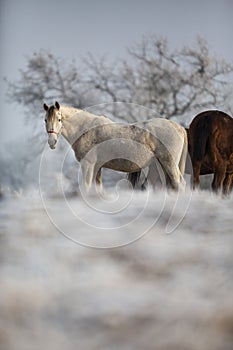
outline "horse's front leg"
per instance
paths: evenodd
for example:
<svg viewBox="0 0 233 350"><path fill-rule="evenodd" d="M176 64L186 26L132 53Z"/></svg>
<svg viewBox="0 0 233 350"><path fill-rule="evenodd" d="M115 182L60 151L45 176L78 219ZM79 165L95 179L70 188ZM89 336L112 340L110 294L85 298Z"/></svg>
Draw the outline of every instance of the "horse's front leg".
<svg viewBox="0 0 233 350"><path fill-rule="evenodd" d="M90 192L91 186L93 181L94 173L94 168L95 164L85 159L81 161L82 175L82 183L83 189L84 189L86 193Z"/></svg>

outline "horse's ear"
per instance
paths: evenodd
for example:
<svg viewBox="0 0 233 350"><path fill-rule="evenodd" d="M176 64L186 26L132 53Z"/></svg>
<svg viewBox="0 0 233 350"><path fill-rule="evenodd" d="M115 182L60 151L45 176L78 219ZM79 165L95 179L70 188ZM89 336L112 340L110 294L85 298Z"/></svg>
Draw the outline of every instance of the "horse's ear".
<svg viewBox="0 0 233 350"><path fill-rule="evenodd" d="M59 110L60 109L60 105L56 100L55 105L56 109Z"/></svg>
<svg viewBox="0 0 233 350"><path fill-rule="evenodd" d="M45 102L43 106L45 111L48 111L49 108L47 104Z"/></svg>

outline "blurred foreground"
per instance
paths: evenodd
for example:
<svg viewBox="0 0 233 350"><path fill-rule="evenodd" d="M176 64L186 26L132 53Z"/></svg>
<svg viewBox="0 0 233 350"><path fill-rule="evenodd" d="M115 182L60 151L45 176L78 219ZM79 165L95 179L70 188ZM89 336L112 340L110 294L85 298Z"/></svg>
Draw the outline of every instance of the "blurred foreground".
<svg viewBox="0 0 233 350"><path fill-rule="evenodd" d="M233 196L224 200L205 191L193 194L187 193L180 195L172 220L177 223L181 222L173 232L166 234L166 226L177 198L172 194L168 194L164 200L163 192L153 193L147 200L146 193L136 193L129 210L118 210L117 214L112 213L104 214L92 208L100 201L93 195L90 209L79 195L68 199L69 208L79 215L72 219L64 210L64 198L52 197L47 200L46 210L39 195L33 191L19 196L6 195L0 202L0 242L0 283L1 287L0 300L0 348L9 350L76 349L165 350L229 350L233 348L233 235L232 228ZM67 229L68 238L58 231L56 225ZM108 246L116 246L117 241L122 247L107 250ZM85 247L88 245L107 248L97 249ZM140 214L136 221L133 216L139 210ZM147 223L152 223L152 228L148 230ZM123 197L127 194L123 191L119 194ZM51 222L48 215L53 216ZM155 216L158 220L153 224ZM82 245L71 240L79 241ZM107 206L112 207L110 201ZM120 237L118 242L117 231Z"/></svg>

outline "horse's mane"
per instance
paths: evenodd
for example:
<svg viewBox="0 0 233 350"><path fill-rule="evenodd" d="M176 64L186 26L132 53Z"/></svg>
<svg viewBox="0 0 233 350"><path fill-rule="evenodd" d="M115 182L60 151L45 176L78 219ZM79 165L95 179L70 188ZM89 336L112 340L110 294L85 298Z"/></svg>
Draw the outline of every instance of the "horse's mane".
<svg viewBox="0 0 233 350"><path fill-rule="evenodd" d="M82 109L77 108L70 106L64 105L60 105L61 110L65 110L70 114L71 114L83 111Z"/></svg>
<svg viewBox="0 0 233 350"><path fill-rule="evenodd" d="M76 108L71 106L61 105L60 104L61 112L65 114L64 117L65 119L71 117L75 116L77 113L77 116L81 114L85 115L86 118L90 117L94 120L95 119L100 119L108 121L110 124L111 120L107 117L102 115L96 115L90 112L85 110L85 109Z"/></svg>

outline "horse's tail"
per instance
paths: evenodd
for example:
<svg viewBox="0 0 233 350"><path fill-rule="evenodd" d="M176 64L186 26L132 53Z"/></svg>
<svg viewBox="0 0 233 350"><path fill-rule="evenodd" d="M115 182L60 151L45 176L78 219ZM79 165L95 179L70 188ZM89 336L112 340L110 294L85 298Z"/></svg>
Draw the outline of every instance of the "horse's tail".
<svg viewBox="0 0 233 350"><path fill-rule="evenodd" d="M195 141L193 143L193 149L192 151L193 159L198 161L202 161L205 155L208 138L210 134L210 125L211 119L207 116L204 118L200 118L200 120L198 120L196 125L193 131L193 135L192 136Z"/></svg>
<svg viewBox="0 0 233 350"><path fill-rule="evenodd" d="M188 151L188 138L186 129L183 128L184 140L183 147L180 160L179 163L179 168L182 175L182 176L184 175L186 162Z"/></svg>
<svg viewBox="0 0 233 350"><path fill-rule="evenodd" d="M141 170L140 170L137 172L128 173L127 178L128 180L131 184L133 188L135 188L139 181L141 173Z"/></svg>

